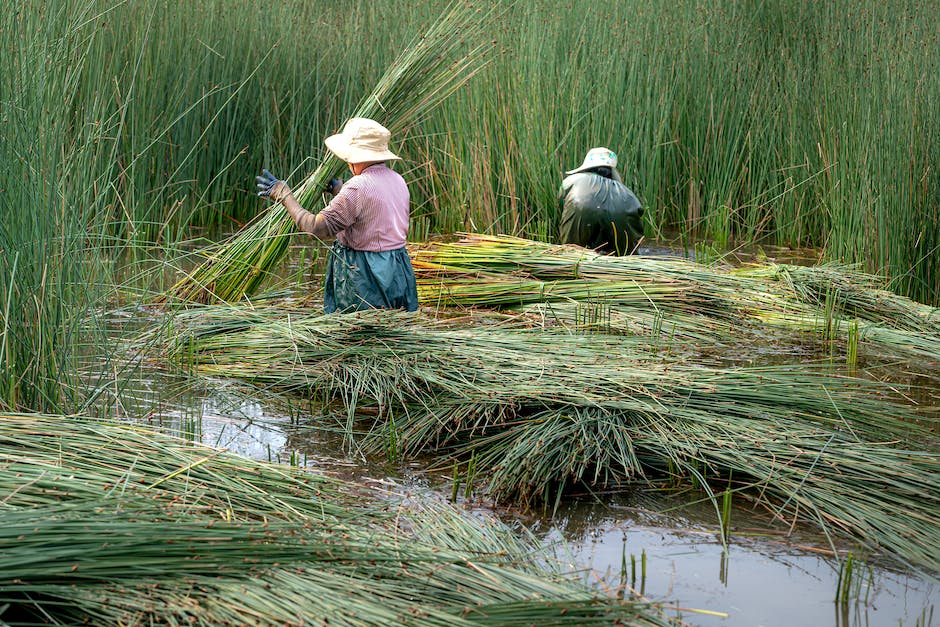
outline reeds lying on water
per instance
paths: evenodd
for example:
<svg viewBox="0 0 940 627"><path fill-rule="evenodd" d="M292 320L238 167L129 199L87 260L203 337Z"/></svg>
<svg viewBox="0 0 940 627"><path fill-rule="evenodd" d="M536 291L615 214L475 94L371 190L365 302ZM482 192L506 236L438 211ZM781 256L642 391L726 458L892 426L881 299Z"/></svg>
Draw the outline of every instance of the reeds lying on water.
<svg viewBox="0 0 940 627"><path fill-rule="evenodd" d="M822 367L714 368L673 363L656 357L656 348L643 338L492 327L454 327L416 315L378 310L343 316L306 316L274 309L210 307L177 315L167 348L176 359L205 374L237 377L262 385L341 399L352 420L356 410L370 404L380 409L379 418L358 443L374 453L386 451L390 440L406 454L431 453L459 456L475 453L477 466L494 494L528 500L545 497L572 482L609 486L673 473L704 486L733 477L739 488L781 518L798 519L857 537L873 551L883 551L914 567L930 570L940 565L940 529L933 522L940 513L940 458L934 453L915 450L930 441L934 421L891 399L889 385L834 374Z"/></svg>
<svg viewBox="0 0 940 627"><path fill-rule="evenodd" d="M375 118L396 135L417 122L474 75L485 63L494 42L483 36L499 5L483 9L474 4L458 0L420 37L401 53L386 71L371 93L362 100L351 117ZM209 252L206 261L182 278L163 298L190 302L234 302L255 291L283 259L288 247L289 237L295 230L293 220L281 204L275 204L225 242ZM294 192L301 204L309 208L321 199L324 186L343 163L329 152L321 164Z"/></svg>
<svg viewBox="0 0 940 627"><path fill-rule="evenodd" d="M605 597L559 574L528 545L492 520L480 521L439 502L368 498L340 482L308 471L248 460L131 426L56 416L0 415L0 490L3 494L0 533L0 618L6 624L56 623L241 625L246 624L294 625L316 623L360 625L395 624L437 625L486 624L668 624L650 604Z"/></svg>
<svg viewBox="0 0 940 627"><path fill-rule="evenodd" d="M739 268L716 268L680 258L602 255L576 246L548 244L514 237L465 234L458 241L413 247L412 251L422 303L444 307L493 307L522 310L535 306L578 303L606 308L614 317L636 316L638 325L648 334L655 326L692 341L711 328L713 342L743 334L770 333L778 340L785 333L797 342L815 335L824 339L845 338L854 324L863 348L880 355L926 358L935 361L940 353L940 310L882 290L873 276L840 266L805 267L773 264L756 264ZM554 307L554 315L564 314L564 307Z"/></svg>

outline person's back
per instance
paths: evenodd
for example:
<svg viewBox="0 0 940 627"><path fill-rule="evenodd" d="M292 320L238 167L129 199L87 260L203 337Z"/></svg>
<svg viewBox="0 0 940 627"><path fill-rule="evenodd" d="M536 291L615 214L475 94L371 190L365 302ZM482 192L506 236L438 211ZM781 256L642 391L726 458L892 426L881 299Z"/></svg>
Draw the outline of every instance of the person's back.
<svg viewBox="0 0 940 627"><path fill-rule="evenodd" d="M618 255L633 254L643 236L642 205L634 194L622 182L616 169L617 155L605 148L595 148L590 151L580 167L567 172L568 176L562 182L558 198L561 211L560 239L562 243L574 244Z"/></svg>
<svg viewBox="0 0 940 627"><path fill-rule="evenodd" d="M324 313L349 312L373 308L418 310L418 299L415 276L406 247L410 209L410 193L403 177L389 168L385 162L401 159L387 147L391 132L376 121L359 117L348 120L342 132L327 137L324 142L330 151L347 163L353 176L344 186L338 179L332 179L323 191L333 196L325 208L315 214L304 209L286 184L265 169L256 179L259 195L280 202L300 229L322 240L335 238L328 257L324 282Z"/></svg>

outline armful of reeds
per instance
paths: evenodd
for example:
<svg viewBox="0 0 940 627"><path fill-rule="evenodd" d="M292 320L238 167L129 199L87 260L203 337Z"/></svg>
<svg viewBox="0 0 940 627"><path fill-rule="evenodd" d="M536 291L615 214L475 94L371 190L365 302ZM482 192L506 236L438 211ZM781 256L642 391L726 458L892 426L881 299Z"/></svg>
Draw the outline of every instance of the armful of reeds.
<svg viewBox="0 0 940 627"><path fill-rule="evenodd" d="M472 3L455 2L423 35L415 39L391 64L370 94L361 101L353 116L378 119L395 135L418 122L486 65L495 43L486 34L496 13L505 11L499 2L484 10ZM178 281L161 299L200 303L236 301L255 292L286 255L295 222L285 207L277 203L207 255L203 263ZM309 206L342 165L330 152L319 167L299 186L294 195L301 206Z"/></svg>

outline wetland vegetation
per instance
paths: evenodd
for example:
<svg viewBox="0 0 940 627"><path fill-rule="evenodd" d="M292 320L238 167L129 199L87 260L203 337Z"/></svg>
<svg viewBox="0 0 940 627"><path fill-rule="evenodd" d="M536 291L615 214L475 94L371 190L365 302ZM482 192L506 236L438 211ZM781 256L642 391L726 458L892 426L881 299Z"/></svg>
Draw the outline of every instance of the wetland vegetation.
<svg viewBox="0 0 940 627"><path fill-rule="evenodd" d="M0 620L13 623L281 622L331 614L339 621L520 624L705 621L706 613L667 611L665 590L651 601L640 593L624 552L621 586L598 586L564 575L518 524L511 529L467 506L526 508L546 524L573 502L644 489L677 493L710 506L714 534L726 554L742 506L782 535L813 529L838 576L834 605L864 604L858 581L867 559L935 586L940 563L938 535L940 363L940 87L937 4L921 1L595 3L522 0L445 16L446 2L353 2L339 10L293 0L266 7L237 2L147 3L100 0L22 2L0 14L0 480L4 537L0 539ZM412 317L382 311L341 318L319 316L317 269L326 249L290 238L289 229L253 237L272 257L218 303L202 306L172 290L267 215L252 190L253 175L265 166L301 184L339 173L321 143L355 111L391 115L413 201L412 256L420 280L422 311ZM292 456L279 465L247 460L140 427L156 416L133 399L142 371L172 373L186 388L247 381L254 396L291 406L292 429L331 434L332 455L392 465L419 463L438 483L420 499L384 494L329 477ZM645 204L646 255L617 259L552 245L559 218L555 197L561 174L597 144L617 150L625 180ZM774 261L775 253L806 248L819 252L812 267ZM911 624L930 625L933 603L925 602L900 618ZM746 246L750 263L729 263ZM420 584L421 603L407 597Z"/></svg>

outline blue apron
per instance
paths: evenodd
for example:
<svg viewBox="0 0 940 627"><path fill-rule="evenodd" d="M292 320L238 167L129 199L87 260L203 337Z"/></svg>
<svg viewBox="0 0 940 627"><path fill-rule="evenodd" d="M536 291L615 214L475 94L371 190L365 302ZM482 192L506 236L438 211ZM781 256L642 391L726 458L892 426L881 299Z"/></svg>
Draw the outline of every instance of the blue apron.
<svg viewBox="0 0 940 627"><path fill-rule="evenodd" d="M335 241L331 249L326 268L324 302L324 313L339 312L343 313L373 308L404 309L408 311L417 311L418 301L415 276L406 248L379 252L354 250Z"/></svg>

